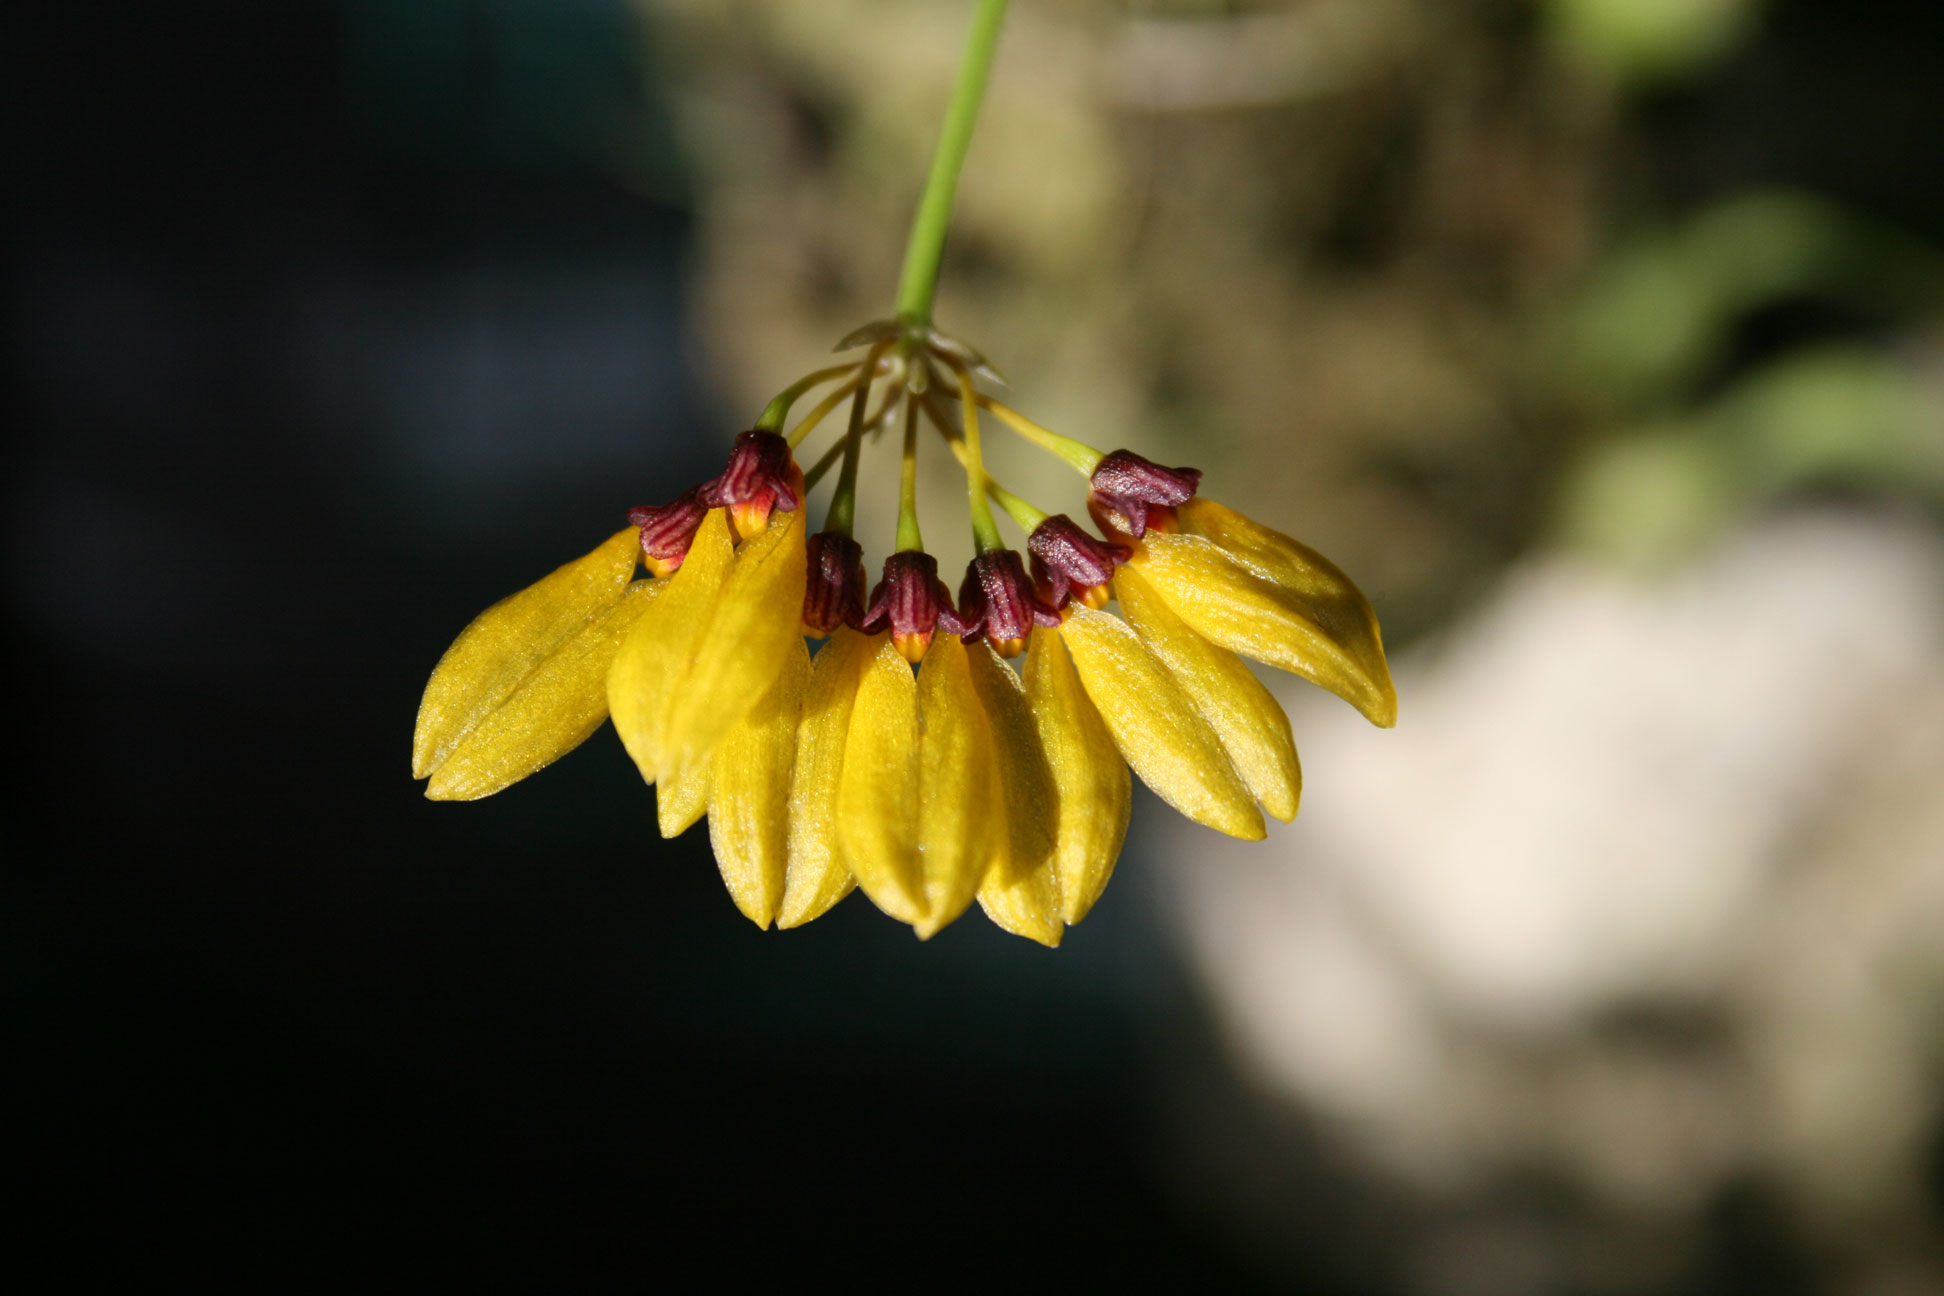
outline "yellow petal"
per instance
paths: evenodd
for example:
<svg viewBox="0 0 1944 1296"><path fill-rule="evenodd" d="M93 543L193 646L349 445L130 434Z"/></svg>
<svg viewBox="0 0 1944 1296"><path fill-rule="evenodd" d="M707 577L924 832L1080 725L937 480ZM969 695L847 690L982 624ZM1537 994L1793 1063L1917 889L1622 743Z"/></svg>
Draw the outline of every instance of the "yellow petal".
<svg viewBox="0 0 1944 1296"><path fill-rule="evenodd" d="M1205 501L1188 515L1210 534L1149 532L1131 562L1184 621L1220 646L1299 675L1340 696L1382 728L1395 724L1396 699L1374 614L1357 588L1325 560L1288 538Z"/></svg>
<svg viewBox="0 0 1944 1296"><path fill-rule="evenodd" d="M797 763L789 776L789 869L783 883L783 905L776 916L777 927L802 927L851 894L857 883L838 846L838 779L844 775L844 742L850 738L851 713L857 702L857 687L882 641L839 627L811 662L811 681L803 693L803 719L797 720Z"/></svg>
<svg viewBox="0 0 1944 1296"><path fill-rule="evenodd" d="M465 733L433 773L425 795L434 800L475 800L497 792L559 759L589 737L607 716L606 674L621 643L666 583L644 579L627 588L621 597L539 663L500 705Z"/></svg>
<svg viewBox="0 0 1944 1296"><path fill-rule="evenodd" d="M487 609L462 632L440 659L424 691L414 733L413 778L426 778L448 758L466 733L506 700L548 656L619 599L636 569L639 556L639 530L628 528L616 533L598 548Z"/></svg>
<svg viewBox="0 0 1944 1296"><path fill-rule="evenodd" d="M662 838L672 838L678 836L694 825L707 811L711 785L711 766L707 763L698 763L674 772L660 780L655 786L658 827Z"/></svg>
<svg viewBox="0 0 1944 1296"><path fill-rule="evenodd" d="M617 654L607 680L610 711L616 730L646 781L652 783L659 777L663 734L670 697L681 684L715 607L733 560L733 546L724 510L711 510L694 537L686 557L648 613L639 620Z"/></svg>
<svg viewBox="0 0 1944 1296"><path fill-rule="evenodd" d="M1000 838L1000 808L992 802L999 782L986 715L973 688L965 645L957 635L939 633L928 650L917 683L920 722L918 848L925 908L915 927L920 938L929 938L968 909L986 876Z"/></svg>
<svg viewBox="0 0 1944 1296"><path fill-rule="evenodd" d="M984 710L994 747L998 780L990 813L1001 821L990 869L977 895L982 909L1001 928L1049 946L1058 946L1064 930L1062 898L1054 854L1059 813L1059 796L1021 680L986 642L967 647L973 687Z"/></svg>
<svg viewBox="0 0 1944 1296"><path fill-rule="evenodd" d="M790 791L800 709L811 668L808 650L800 636L776 679L751 711L722 739L710 763L712 778L708 807L711 845L725 884L740 912L764 929L773 921L784 894L788 853Z"/></svg>
<svg viewBox="0 0 1944 1296"><path fill-rule="evenodd" d="M1177 617L1135 569L1123 568L1115 576L1114 589L1123 614L1176 678L1217 735L1248 788L1269 814L1287 823L1297 814L1301 784L1300 767L1288 719L1276 700L1235 654L1214 644Z"/></svg>
<svg viewBox="0 0 1944 1296"><path fill-rule="evenodd" d="M1265 836L1263 821L1250 792L1242 782L1217 737L1173 676L1136 634L1117 617L1077 605L1060 630L1081 681L1124 758L1145 783L1173 807L1196 822L1241 839L1258 840Z"/></svg>
<svg viewBox="0 0 1944 1296"><path fill-rule="evenodd" d="M789 844L786 884L777 920L779 928L792 928L816 919L849 893L856 883L838 847L836 810L846 745L859 688L864 672L886 640L839 627L815 657L803 700L790 793Z"/></svg>
<svg viewBox="0 0 1944 1296"><path fill-rule="evenodd" d="M924 920L928 910L918 854L920 776L918 690L910 665L888 640L873 637L878 645L859 681L835 800L838 849L862 889L881 910L912 925Z"/></svg>
<svg viewBox="0 0 1944 1296"><path fill-rule="evenodd" d="M1098 710L1087 696L1059 631L1037 628L1032 631L1024 676L1032 718L1058 795L1054 861L1065 922L1079 922L1104 892L1122 847L1130 816L1132 779Z"/></svg>
<svg viewBox="0 0 1944 1296"><path fill-rule="evenodd" d="M706 759L725 733L752 709L802 641L800 628L806 581L805 508L772 512L768 527L742 547L721 590L714 615L696 646L693 665L672 698L661 758L663 771Z"/></svg>

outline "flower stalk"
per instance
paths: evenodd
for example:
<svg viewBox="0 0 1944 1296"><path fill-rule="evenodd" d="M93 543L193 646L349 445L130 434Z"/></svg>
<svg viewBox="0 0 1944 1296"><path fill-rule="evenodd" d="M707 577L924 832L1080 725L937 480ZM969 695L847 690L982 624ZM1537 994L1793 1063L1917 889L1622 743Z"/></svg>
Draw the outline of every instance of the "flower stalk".
<svg viewBox="0 0 1944 1296"><path fill-rule="evenodd" d="M980 555L1005 548L992 516L987 499L986 485L987 479L983 465L977 406L970 373L959 369L957 376L963 404L964 428L965 470L968 482L968 504L976 547Z"/></svg>
<svg viewBox="0 0 1944 1296"><path fill-rule="evenodd" d="M855 366L849 363L819 369L804 376L775 396L758 418L754 426L756 430L775 432L780 431L794 402L808 391L825 382L851 373ZM802 438L798 437L790 442L794 446Z"/></svg>
<svg viewBox="0 0 1944 1296"><path fill-rule="evenodd" d="M898 550L922 550L924 545L918 521L916 503L917 430L918 401L908 394L903 400L904 424L896 546Z"/></svg>
<svg viewBox="0 0 1944 1296"><path fill-rule="evenodd" d="M983 98L1008 0L979 0L919 206L910 231L897 296L897 318L910 328L929 326L945 240L958 182Z"/></svg>

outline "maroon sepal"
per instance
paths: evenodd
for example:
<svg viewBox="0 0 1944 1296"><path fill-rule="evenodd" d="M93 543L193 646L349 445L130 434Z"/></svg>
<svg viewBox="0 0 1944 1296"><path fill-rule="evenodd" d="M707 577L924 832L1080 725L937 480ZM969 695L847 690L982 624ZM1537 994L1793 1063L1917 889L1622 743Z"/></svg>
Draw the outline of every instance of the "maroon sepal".
<svg viewBox="0 0 1944 1296"><path fill-rule="evenodd" d="M948 590L938 578L936 558L920 551L900 551L885 559L882 579L874 590L860 629L872 635L889 628L898 650L914 664L922 660L937 627L942 627L949 633L963 635L969 628L954 608Z"/></svg>
<svg viewBox="0 0 1944 1296"><path fill-rule="evenodd" d="M629 522L640 529L645 564L656 576L665 577L679 569L698 529L705 518L709 507L702 499L707 484L691 488L666 505L636 507L628 513Z"/></svg>
<svg viewBox="0 0 1944 1296"><path fill-rule="evenodd" d="M1171 508L1195 496L1202 473L1196 468L1164 468L1128 450L1116 450L1101 459L1090 478L1089 510L1100 521L1102 507L1125 520L1125 531L1135 539L1143 537L1148 527L1151 508Z"/></svg>
<svg viewBox="0 0 1944 1296"><path fill-rule="evenodd" d="M982 554L970 561L959 594L960 613L968 628L961 634L968 643L987 637L1002 656L1015 656L1023 649L1035 623L1053 629L1062 623L1057 611L1037 597L1018 552L1006 548Z"/></svg>
<svg viewBox="0 0 1944 1296"><path fill-rule="evenodd" d="M1049 516L1037 526L1027 539L1034 578L1048 589L1053 607L1062 609L1075 596L1095 607L1105 603L1104 597L1093 603L1092 591L1104 589L1112 579L1116 567L1132 556L1127 548L1092 536L1064 514Z"/></svg>
<svg viewBox="0 0 1944 1296"><path fill-rule="evenodd" d="M865 581L861 546L851 537L834 532L813 534L806 539L807 579L802 614L803 632L814 637L827 637L841 624L858 630L862 624Z"/></svg>
<svg viewBox="0 0 1944 1296"><path fill-rule="evenodd" d="M772 509L792 513L800 504L801 476L786 440L777 433L752 430L738 434L723 473L703 488L703 501L710 507L726 507L739 535L746 539L766 527Z"/></svg>

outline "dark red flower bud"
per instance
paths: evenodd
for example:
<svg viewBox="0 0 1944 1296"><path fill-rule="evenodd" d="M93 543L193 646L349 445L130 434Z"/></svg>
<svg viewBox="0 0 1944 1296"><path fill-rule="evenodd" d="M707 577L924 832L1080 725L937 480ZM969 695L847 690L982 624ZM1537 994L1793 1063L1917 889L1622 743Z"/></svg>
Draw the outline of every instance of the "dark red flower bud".
<svg viewBox="0 0 1944 1296"><path fill-rule="evenodd" d="M1200 470L1191 468L1166 469L1132 452L1118 449L1101 459L1090 478L1089 510L1105 530L1123 530L1137 540L1158 520L1150 515L1167 509L1165 517L1171 519L1172 508L1195 495L1201 476Z"/></svg>
<svg viewBox="0 0 1944 1296"><path fill-rule="evenodd" d="M1097 610L1108 602L1110 582L1116 567L1132 555L1125 547L1091 536L1064 514L1047 517L1029 536L1026 544L1031 555L1034 579L1047 587L1053 608L1064 608L1072 597Z"/></svg>
<svg viewBox="0 0 1944 1296"><path fill-rule="evenodd" d="M1052 628L1061 624L1057 610L1040 600L1026 574L1020 554L1006 548L982 554L970 561L959 595L961 617L968 627L962 634L967 643L986 637L1001 656L1012 657L1023 651L1034 624Z"/></svg>
<svg viewBox="0 0 1944 1296"><path fill-rule="evenodd" d="M882 579L874 591L861 628L867 633L877 633L889 626L894 643L910 663L919 663L928 649L936 628L941 626L949 633L964 635L968 627L953 606L949 592L938 578L936 559L920 551L899 551L885 560Z"/></svg>
<svg viewBox="0 0 1944 1296"><path fill-rule="evenodd" d="M856 629L862 625L865 581L861 546L851 537L832 531L810 535L806 540L807 578L802 614L803 633L815 637L829 636L840 624Z"/></svg>
<svg viewBox="0 0 1944 1296"><path fill-rule="evenodd" d="M708 513L708 506L702 500L707 484L691 488L666 505L637 507L629 511L629 522L640 528L644 563L655 576L667 577L680 568L696 533Z"/></svg>
<svg viewBox="0 0 1944 1296"><path fill-rule="evenodd" d="M710 507L727 507L730 519L739 537L746 540L766 528L773 508L787 513L796 510L802 498L802 476L786 440L777 433L751 430L738 434L723 474L704 486L703 501Z"/></svg>

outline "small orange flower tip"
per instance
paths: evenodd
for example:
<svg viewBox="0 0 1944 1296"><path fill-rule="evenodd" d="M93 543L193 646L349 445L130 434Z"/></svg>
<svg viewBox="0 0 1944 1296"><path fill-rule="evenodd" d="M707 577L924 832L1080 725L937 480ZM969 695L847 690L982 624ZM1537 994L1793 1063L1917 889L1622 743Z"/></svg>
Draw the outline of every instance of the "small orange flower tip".
<svg viewBox="0 0 1944 1296"><path fill-rule="evenodd" d="M800 505L804 492L803 474L794 459L787 441L778 433L754 430L738 434L723 474L703 487L703 502L712 507L724 507L740 540L749 540L767 528L772 511L792 512Z"/></svg>
<svg viewBox="0 0 1944 1296"><path fill-rule="evenodd" d="M1006 548L981 554L970 562L959 592L960 617L967 625L961 636L969 644L988 637L1001 656L1018 656L1035 625L1055 628L1060 622L1056 607L1040 599L1027 575L1020 554Z"/></svg>
<svg viewBox="0 0 1944 1296"><path fill-rule="evenodd" d="M1197 468L1164 468L1131 451L1117 450L1103 457L1090 476L1088 509L1105 530L1121 531L1138 541L1150 527L1171 530L1174 524L1172 508L1195 496L1202 474Z"/></svg>
<svg viewBox="0 0 1944 1296"><path fill-rule="evenodd" d="M916 664L924 658L937 628L962 636L970 627L954 608L949 592L938 578L936 559L925 552L906 550L891 555L884 563L882 578L874 591L860 628L867 634L876 634L889 629L894 644L907 661Z"/></svg>
<svg viewBox="0 0 1944 1296"><path fill-rule="evenodd" d="M857 630L863 622L865 581L861 546L849 536L834 532L822 532L806 538L807 575L801 621L802 632L807 636L819 638L830 636L841 624Z"/></svg>
<svg viewBox="0 0 1944 1296"><path fill-rule="evenodd" d="M898 652L912 665L919 665L925 657L934 638L934 631L910 633L893 632L891 639Z"/></svg>
<svg viewBox="0 0 1944 1296"><path fill-rule="evenodd" d="M1063 607L1072 597L1097 610L1104 607L1110 596L1109 585L1116 567L1132 555L1126 547L1091 536L1064 514L1048 517L1038 525L1026 540L1035 580L1050 596L1045 600L1055 608Z"/></svg>

